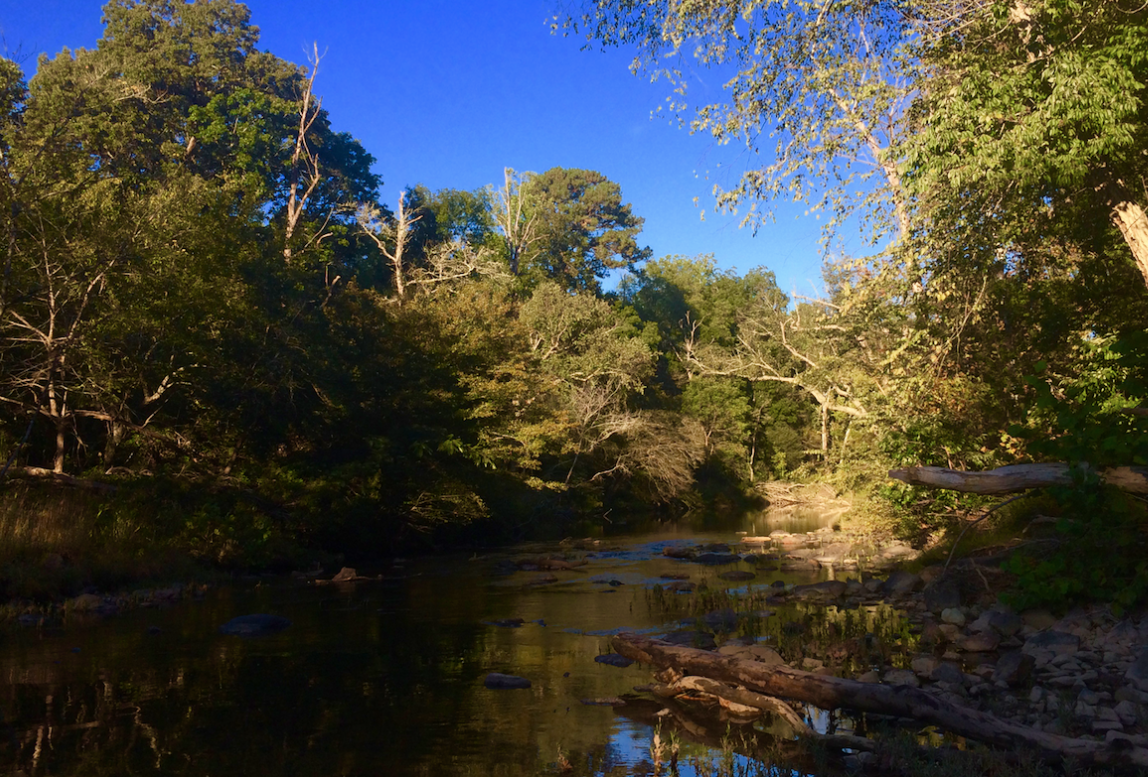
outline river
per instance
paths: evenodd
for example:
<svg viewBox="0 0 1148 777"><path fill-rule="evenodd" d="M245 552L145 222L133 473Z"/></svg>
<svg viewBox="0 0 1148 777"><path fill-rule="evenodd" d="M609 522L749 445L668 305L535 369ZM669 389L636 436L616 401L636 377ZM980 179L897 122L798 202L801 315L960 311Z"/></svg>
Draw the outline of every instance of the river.
<svg viewBox="0 0 1148 777"><path fill-rule="evenodd" d="M826 573L762 571L749 583L722 580L723 571L756 569L748 562L714 567L667 558L662 549L702 543L738 543L739 532L808 531L823 523L818 515L779 518L765 513L734 526L661 525L649 532L607 537L579 552L569 545L531 546L494 553L389 561L368 573L384 579L332 586L275 577L241 581L165 608L140 608L105 618L71 616L65 623L9 631L0 638L0 759L4 775L421 775L652 774L652 745L677 743L681 774L745 770L750 763L719 743L654 730L648 713L582 702L621 696L651 679L648 667L619 668L596 662L615 631L667 632L680 627L681 615L666 600L664 576L686 576L712 591L762 589L777 581L808 584ZM268 612L291 619L292 626L270 637L240 638L219 634L219 626L234 616ZM560 553L589 562L575 571L516 570L511 561ZM489 690L483 684L490 671L518 675L532 681L526 690ZM496 624L521 618L521 626Z"/></svg>

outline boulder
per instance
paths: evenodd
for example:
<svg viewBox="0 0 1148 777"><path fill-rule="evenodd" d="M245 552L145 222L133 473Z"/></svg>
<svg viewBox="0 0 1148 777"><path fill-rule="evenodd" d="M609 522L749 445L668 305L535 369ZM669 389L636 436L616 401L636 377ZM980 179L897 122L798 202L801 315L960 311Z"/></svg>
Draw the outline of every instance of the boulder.
<svg viewBox="0 0 1148 777"><path fill-rule="evenodd" d="M1049 651L1056 654L1074 653L1079 649L1080 638L1074 634L1052 630L1048 630L1034 634L1027 639L1024 646L1025 652L1042 651Z"/></svg>
<svg viewBox="0 0 1148 777"><path fill-rule="evenodd" d="M929 679L934 682L945 682L955 686L962 686L964 682L964 674L956 664L945 662L941 662L929 673Z"/></svg>
<svg viewBox="0 0 1148 777"><path fill-rule="evenodd" d="M891 669L884 674L882 680L885 684L894 685L903 685L916 688L921 684L913 671L900 669Z"/></svg>
<svg viewBox="0 0 1148 777"><path fill-rule="evenodd" d="M928 610L938 613L946 609L957 608L961 607L961 596L959 587L956 581L950 578L940 578L924 588L923 593L924 601Z"/></svg>
<svg viewBox="0 0 1148 777"><path fill-rule="evenodd" d="M617 653L608 653L610 654L599 655L594 658L595 662L600 663L619 668L624 668L629 666L635 662L631 659L627 658Z"/></svg>
<svg viewBox="0 0 1148 777"><path fill-rule="evenodd" d="M1127 670L1125 676L1130 683L1141 691L1148 691L1148 647L1142 647L1132 664Z"/></svg>
<svg viewBox="0 0 1148 777"><path fill-rule="evenodd" d="M1000 638L995 632L989 631L976 633L958 638L956 642L957 647L966 652L972 652L976 653L985 652L990 652L996 649L1000 643Z"/></svg>
<svg viewBox="0 0 1148 777"><path fill-rule="evenodd" d="M226 635L245 637L254 637L265 636L281 632L292 625L291 621L284 617L267 614L252 614L234 618L220 626L219 632Z"/></svg>
<svg viewBox="0 0 1148 777"><path fill-rule="evenodd" d="M996 664L993 675L993 682L1003 682L1010 686L1016 686L1024 684L1030 678L1035 663L1034 658L1029 654L1019 651L1011 651L1002 654Z"/></svg>
<svg viewBox="0 0 1148 777"><path fill-rule="evenodd" d="M736 563L741 560L739 556L727 553L716 553L706 552L693 557L692 561L696 563L713 566L724 565Z"/></svg>
<svg viewBox="0 0 1148 777"><path fill-rule="evenodd" d="M882 593L888 596L903 596L915 591L922 581L918 575L900 570L897 570L890 574L881 587Z"/></svg>
<svg viewBox="0 0 1148 777"><path fill-rule="evenodd" d="M484 682L485 687L489 689L527 689L531 687L531 682L529 679L512 675L492 672L486 675Z"/></svg>

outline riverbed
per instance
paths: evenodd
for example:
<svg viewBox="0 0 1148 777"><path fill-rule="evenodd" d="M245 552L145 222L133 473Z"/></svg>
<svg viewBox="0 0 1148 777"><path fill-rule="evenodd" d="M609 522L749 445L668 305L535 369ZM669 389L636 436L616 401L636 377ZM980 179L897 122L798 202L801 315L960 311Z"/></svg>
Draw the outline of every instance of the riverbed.
<svg viewBox="0 0 1148 777"><path fill-rule="evenodd" d="M727 526L661 525L647 532L488 553L389 561L375 569L358 571L370 579L341 585L282 578L248 579L166 607L131 610L108 617L79 616L7 633L0 644L0 758L5 774L424 775L646 774L676 744L681 774L709 773L717 765L748 766L730 742L697 741L659 729L646 713L610 703L650 680L649 667L617 667L594 660L609 651L609 636L624 630L662 635L684 626L673 585L744 594L779 584L804 584L826 579L832 569L783 570L746 561L708 565L668 557L677 549L725 542L737 554L742 536L813 531L825 522L816 514L763 514ZM255 612L287 617L292 626L269 636L243 639L218 632L226 620ZM483 684L492 671L529 679L527 689L495 690ZM586 563L571 569L540 569L529 560L553 557Z"/></svg>

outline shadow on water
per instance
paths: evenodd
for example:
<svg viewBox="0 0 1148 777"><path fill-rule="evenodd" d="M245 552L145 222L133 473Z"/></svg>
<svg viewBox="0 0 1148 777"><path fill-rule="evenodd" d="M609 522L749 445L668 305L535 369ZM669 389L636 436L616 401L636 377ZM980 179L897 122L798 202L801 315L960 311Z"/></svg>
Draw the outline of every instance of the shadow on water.
<svg viewBox="0 0 1148 777"><path fill-rule="evenodd" d="M754 759L785 753L790 743L771 735L765 723L725 732L683 712L676 728L657 716L652 703L633 700L623 707L583 703L623 697L650 680L648 668L615 668L594 660L608 650L609 635L625 629L662 634L737 600L758 609L772 582L815 582L817 574L756 572L753 581L732 584L720 576L732 569L754 570L747 561L713 568L667 557L663 550L688 543L737 542L737 531L768 532L768 520L757 514L730 526L715 520L657 526L645 533L603 538L598 544L531 546L479 558L449 557L387 563L382 580L324 586L275 579L217 591L201 602L129 612L100 621L78 621L5 634L0 646L0 760L5 774L418 775L651 774L655 760L664 767L672 745L678 748L680 774L702 773L723 758L746 774ZM245 639L219 634L218 627L237 614L269 612L291 619L293 626L273 636ZM517 675L532 681L529 690L489 690L482 682L489 671ZM744 633L783 641L784 623L777 616L743 628ZM554 570L534 568L530 559L546 555L586 561L584 566ZM680 596L666 591L666 580L687 576L696 593ZM792 617L821 629L811 611L792 609Z"/></svg>

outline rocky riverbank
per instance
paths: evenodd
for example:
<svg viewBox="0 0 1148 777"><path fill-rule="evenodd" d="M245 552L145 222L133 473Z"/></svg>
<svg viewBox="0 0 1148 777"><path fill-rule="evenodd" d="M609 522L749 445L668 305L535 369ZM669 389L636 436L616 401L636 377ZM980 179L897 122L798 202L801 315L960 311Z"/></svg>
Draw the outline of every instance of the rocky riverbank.
<svg viewBox="0 0 1148 777"><path fill-rule="evenodd" d="M798 669L897 687L918 688L951 704L981 711L1033 730L1075 738L1110 742L1121 739L1138 748L1148 747L1148 612L1115 615L1110 606L1098 605L1075 609L1059 617L1043 609L1016 613L999 600L1011 578L999 568L1002 556L963 560L950 566L928 566L913 574L896 566L918 555L910 548L826 530L803 535L775 532L769 537L743 537L741 546L723 553L716 547L674 548L666 554L694 562L719 564L750 561L761 571L830 567L836 579L796 586L774 581L764 588L752 585L745 595L752 601L778 607L796 603L841 612L894 608L907 624L912 638L891 646L872 634L834 642L801 635L800 624L791 624L801 646L789 654L778 642L720 634L744 614L712 612L698 619L699 625L714 630L716 638L687 630L664 635L668 642L706 648L755 662L788 663Z"/></svg>

